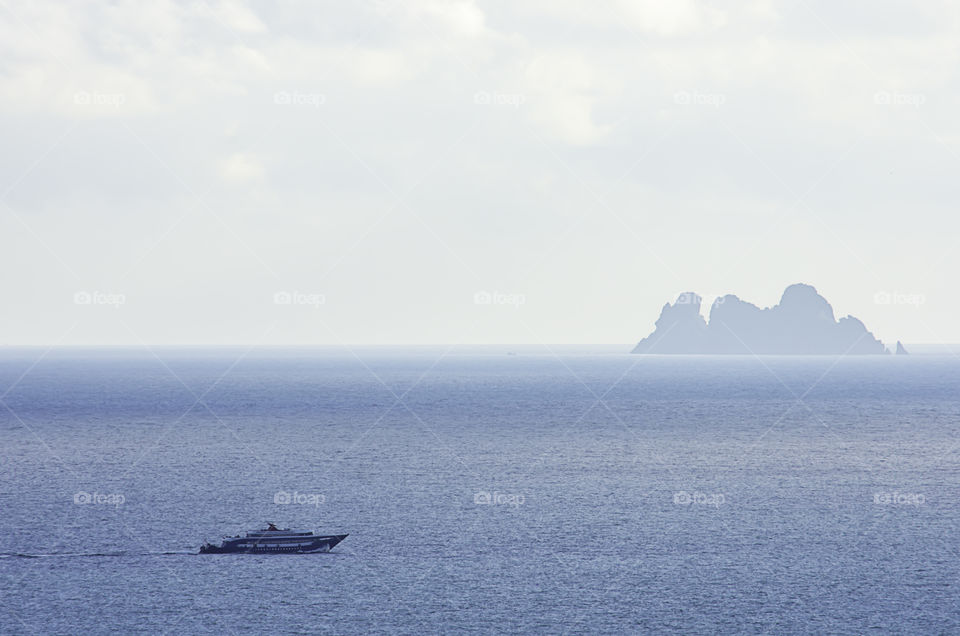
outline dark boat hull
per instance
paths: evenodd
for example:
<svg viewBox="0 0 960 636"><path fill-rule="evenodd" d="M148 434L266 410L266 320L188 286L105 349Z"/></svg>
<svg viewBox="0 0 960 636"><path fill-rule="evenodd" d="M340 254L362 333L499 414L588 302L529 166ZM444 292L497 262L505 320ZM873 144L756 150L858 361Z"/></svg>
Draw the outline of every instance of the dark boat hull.
<svg viewBox="0 0 960 636"><path fill-rule="evenodd" d="M329 551L349 535L338 535L316 536L308 543L304 544L286 545L274 543L268 538L257 541L225 541L221 546L205 545L200 548L200 554L297 554L324 552Z"/></svg>

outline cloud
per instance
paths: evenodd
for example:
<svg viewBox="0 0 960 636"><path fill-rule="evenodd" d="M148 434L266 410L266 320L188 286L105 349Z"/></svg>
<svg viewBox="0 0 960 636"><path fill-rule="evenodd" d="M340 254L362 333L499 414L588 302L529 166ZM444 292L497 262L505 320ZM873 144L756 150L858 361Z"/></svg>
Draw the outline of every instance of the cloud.
<svg viewBox="0 0 960 636"><path fill-rule="evenodd" d="M225 180L232 182L242 182L259 180L263 178L264 174L264 169L262 163L255 155L248 153L234 153L221 160L218 171L220 176Z"/></svg>
<svg viewBox="0 0 960 636"><path fill-rule="evenodd" d="M527 293L531 299L523 319L547 341L562 341L587 328L569 314L571 288L590 295L591 336L628 342L638 337L634 320L655 311L677 288L734 289L756 299L796 279L823 284L818 272L845 272L829 295L841 298L890 286L936 298L937 289L909 287L909 275L925 280L919 263L897 264L898 236L936 244L913 254L948 254L929 271L949 271L949 239L960 230L948 209L952 191L960 13L948 3L911 4L894 0L883 13L823 0L798 3L774 0L585 3L572 0L405 0L401 2L179 2L47 3L7 0L8 18L0 21L0 180L11 188L5 202L42 237L57 233L56 210L74 214L70 234L80 245L101 240L96 227L114 226L125 249L56 251L73 270L125 271L131 244L148 251L151 240L164 237L155 254L183 253L185 271L209 272L221 288L243 293L249 276L292 278L279 288L312 289L321 276L355 303L324 308L343 321L333 328L361 342L367 327L393 340L430 323L410 340L460 342L459 320L449 312L462 290L501 289ZM246 279L232 279L182 224L164 233L206 191L209 204L249 212L231 217L231 241L220 247ZM0 206L0 254L28 254L44 247ZM143 299L168 275L169 259L144 259L142 279L109 287ZM11 299L65 275L53 256L22 280L0 283ZM37 316L58 316L52 302L16 308L5 331L33 330ZM476 336L492 340L530 339L529 331L502 326ZM384 310L405 298L429 298L429 304L403 306L403 331ZM883 332L885 318L871 305L850 310ZM390 298L376 292L386 262L396 283ZM178 306L175 296L202 297L205 289L170 287L168 307ZM262 332L252 310L236 333ZM305 326L289 338L318 337ZM829 242L811 262L809 246ZM952 294L943 311L960 314ZM0 265L20 271L9 255ZM270 226L256 212L271 209Z"/></svg>
<svg viewBox="0 0 960 636"><path fill-rule="evenodd" d="M725 12L707 3L694 0L672 0L668 2L657 0L620 0L616 4L618 15L626 19L629 24L642 31L666 36L697 33L714 30L723 26L727 20Z"/></svg>
<svg viewBox="0 0 960 636"><path fill-rule="evenodd" d="M443 30L443 36L458 36L475 37L485 33L485 13L471 0L419 0L410 4L410 9L414 12L424 15L435 20Z"/></svg>
<svg viewBox="0 0 960 636"><path fill-rule="evenodd" d="M223 0L217 3L213 10L216 17L220 21L228 28L236 31L240 33L261 33L266 31L266 27L253 10L245 6L239 2L228 0Z"/></svg>
<svg viewBox="0 0 960 636"><path fill-rule="evenodd" d="M569 54L563 51L549 51L541 54L529 64L519 85L528 95L524 106L531 113L530 118L548 138L574 145L584 145L600 142L610 130L612 126L596 123L594 115L594 107L599 101L614 99L620 88L615 77L604 69L592 65L582 56Z"/></svg>
<svg viewBox="0 0 960 636"><path fill-rule="evenodd" d="M573 24L623 28L641 34L664 36L680 36L702 34L722 27L727 24L733 14L754 13L763 12L763 2L745 3L722 8L722 3L706 2L699 0L673 0L669 2L658 0L616 0L594 4L584 3L577 0L532 0L518 4L513 10L523 14L542 18L547 16Z"/></svg>

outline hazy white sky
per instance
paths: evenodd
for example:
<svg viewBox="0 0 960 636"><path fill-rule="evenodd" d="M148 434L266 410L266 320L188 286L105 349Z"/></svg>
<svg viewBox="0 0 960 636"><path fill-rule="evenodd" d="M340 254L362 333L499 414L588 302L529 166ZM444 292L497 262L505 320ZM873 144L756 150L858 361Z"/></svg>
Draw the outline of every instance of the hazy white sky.
<svg viewBox="0 0 960 636"><path fill-rule="evenodd" d="M399 2L4 2L0 6L0 344L636 342L650 331L663 303L688 290L710 297L729 292L763 306L774 304L788 283L809 282L830 300L838 315L855 314L883 341L959 342L958 247L960 3L950 2L624 0L607 2L411 0Z"/></svg>

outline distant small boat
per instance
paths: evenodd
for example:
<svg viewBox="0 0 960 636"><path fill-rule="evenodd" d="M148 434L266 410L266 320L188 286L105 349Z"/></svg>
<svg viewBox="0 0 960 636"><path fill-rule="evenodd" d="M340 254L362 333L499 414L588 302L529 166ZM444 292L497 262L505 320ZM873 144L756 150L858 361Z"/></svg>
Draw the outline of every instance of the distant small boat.
<svg viewBox="0 0 960 636"><path fill-rule="evenodd" d="M316 535L312 531L300 532L277 528L273 523L269 523L266 529L249 532L243 536L225 537L220 546L207 543L202 544L199 554L248 553L262 554L267 553L304 553L327 552L347 537L347 534L339 535Z"/></svg>

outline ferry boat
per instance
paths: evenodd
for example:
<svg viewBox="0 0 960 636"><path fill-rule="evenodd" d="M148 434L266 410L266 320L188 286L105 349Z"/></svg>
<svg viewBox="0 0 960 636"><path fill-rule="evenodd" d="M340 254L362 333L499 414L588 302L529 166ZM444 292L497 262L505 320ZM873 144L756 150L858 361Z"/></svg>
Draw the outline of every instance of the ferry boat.
<svg viewBox="0 0 960 636"><path fill-rule="evenodd" d="M268 527L262 530L248 532L243 536L225 537L219 546L204 542L200 549L200 554L245 553L261 554L266 553L302 553L327 552L347 537L347 534L339 535L317 535L311 531L299 532L278 528L272 523L268 523Z"/></svg>

